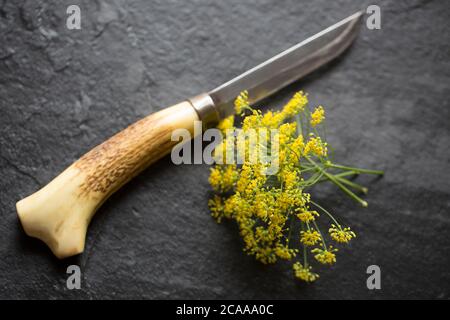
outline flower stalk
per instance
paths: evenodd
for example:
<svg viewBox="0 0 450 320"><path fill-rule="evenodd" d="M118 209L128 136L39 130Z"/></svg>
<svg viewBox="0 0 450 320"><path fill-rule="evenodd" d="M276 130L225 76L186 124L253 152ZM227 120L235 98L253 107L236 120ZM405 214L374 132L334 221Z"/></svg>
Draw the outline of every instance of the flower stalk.
<svg viewBox="0 0 450 320"><path fill-rule="evenodd" d="M331 265L335 263L338 250L334 245L346 244L357 236L348 226L343 226L333 214L315 201L310 193L317 183L331 182L364 208L368 203L354 192L366 194L369 189L347 178L362 174L383 175L382 171L359 168L333 163L328 156L328 145L320 131L326 116L325 109L320 105L309 112L307 95L300 91L279 111L268 111L264 113L251 107L248 101L248 93L242 92L235 101L235 112L242 118L241 129L236 128L234 115L223 120L219 125L220 130L225 134L231 130L232 134L226 137L215 149L215 165L211 170L209 181L216 194L209 202L211 214L219 223L224 219L231 220L237 223L244 245L243 251L265 264L270 264L282 260L293 261L294 277L309 283L318 279L319 275L313 271L312 260L322 265ZM225 153L230 149L243 156L243 162L229 163ZM260 155L266 153L271 160L270 164L259 159L255 162L248 157L254 150ZM275 131L273 140L270 135L260 135L256 142L251 139L251 133L257 135L269 131ZM328 233L321 231L318 226L328 222ZM278 170L269 173L268 169L275 163ZM302 251L302 260L298 261L297 254ZM330 218L323 221L321 213ZM314 258L309 261L308 254Z"/></svg>

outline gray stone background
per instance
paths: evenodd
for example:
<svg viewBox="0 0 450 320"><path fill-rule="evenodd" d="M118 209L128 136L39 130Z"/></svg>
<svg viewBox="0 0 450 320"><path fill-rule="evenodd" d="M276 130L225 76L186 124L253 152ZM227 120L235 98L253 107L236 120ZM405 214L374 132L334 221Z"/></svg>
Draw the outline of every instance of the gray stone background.
<svg viewBox="0 0 450 320"><path fill-rule="evenodd" d="M295 299L318 298L450 298L450 253L449 106L450 54L449 35L450 4L446 1L297 1L292 0L212 1L201 0L113 1L0 0L0 215L0 298L276 298ZM312 104L322 103L328 111L328 136L338 162L386 170L386 176L378 181L365 176L359 180L369 186L369 208L362 209L333 187L319 190L313 196L358 232L358 239L340 251L337 264L331 268L320 268L321 280L310 286L293 279L289 263L265 267L241 252L242 243L233 223L217 225L209 215L207 201L209 194L207 165L173 166L167 157L147 170L112 197L100 210L91 224L84 254L59 262L43 243L25 236L16 216L15 202L40 188L89 149L141 117L217 85L360 9L365 9L368 4L379 4L382 10L382 29L371 31L364 27L351 50L333 63L279 93L264 104L274 109L300 89L308 90ZM82 270L82 290L69 291L66 287L66 266L79 263ZM382 272L382 290L370 292L366 287L366 267L372 264L380 265ZM69 4L79 4L82 15L82 30L71 30L65 28L66 9Z"/></svg>

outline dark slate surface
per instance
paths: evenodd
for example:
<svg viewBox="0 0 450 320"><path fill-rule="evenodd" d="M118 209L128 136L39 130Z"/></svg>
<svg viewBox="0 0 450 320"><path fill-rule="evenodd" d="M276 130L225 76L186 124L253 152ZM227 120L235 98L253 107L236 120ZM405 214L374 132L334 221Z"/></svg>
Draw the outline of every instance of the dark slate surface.
<svg viewBox="0 0 450 320"><path fill-rule="evenodd" d="M450 298L450 251L449 108L449 29L450 7L446 1L396 1L376 2L382 7L382 30L372 31L364 28L352 49L337 61L281 92L267 103L274 107L302 88L308 91L313 103L321 103L328 108L328 135L340 162L387 170L382 180L361 179L370 186L369 208L363 210L334 188L316 192L315 197L353 227L360 236L350 247L342 250L334 267L320 269L321 279L312 286L294 281L288 264L263 266L241 252L240 239L233 224L217 225L208 214L208 166L173 166L167 157L150 168L111 198L99 211L89 230L85 253L78 257L59 262L41 242L25 236L16 215L14 202L38 189L85 152L111 135L141 117L219 84L357 10L371 1L202 1L124 1L39 1L1 0L0 5L0 159L1 187L0 298L326 298ZM82 31L70 31L65 28L66 6L77 2L82 9ZM366 267L372 264L380 265L382 272L382 290L370 292L366 287ZM66 290L66 266L78 263L82 269L82 290Z"/></svg>

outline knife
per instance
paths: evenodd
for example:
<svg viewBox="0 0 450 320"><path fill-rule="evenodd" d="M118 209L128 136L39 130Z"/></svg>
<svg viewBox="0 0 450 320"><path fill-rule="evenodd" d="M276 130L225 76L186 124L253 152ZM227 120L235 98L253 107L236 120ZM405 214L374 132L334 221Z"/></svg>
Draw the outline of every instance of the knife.
<svg viewBox="0 0 450 320"><path fill-rule="evenodd" d="M233 101L241 92L247 89L250 103L254 104L304 76L338 56L349 47L357 35L363 13L357 12L242 74L207 93L201 94L141 119L88 152L40 190L18 202L16 206L19 218L27 235L38 238L45 242L59 259L82 253L84 249L86 234L89 223L96 211L109 196L152 163L167 154L176 143L170 139L173 130L183 128L189 130L194 136L194 121L201 121L207 127L215 126L221 119L233 113Z"/></svg>

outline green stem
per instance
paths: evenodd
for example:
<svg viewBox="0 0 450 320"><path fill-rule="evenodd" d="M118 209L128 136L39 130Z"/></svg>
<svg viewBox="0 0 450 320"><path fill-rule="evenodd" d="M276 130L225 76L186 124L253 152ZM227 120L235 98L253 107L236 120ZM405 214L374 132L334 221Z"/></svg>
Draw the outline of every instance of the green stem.
<svg viewBox="0 0 450 320"><path fill-rule="evenodd" d="M317 183L322 178L323 174L323 173L319 171L320 172L316 173L310 177L310 178L305 181L302 182L302 184L305 188L313 185Z"/></svg>
<svg viewBox="0 0 450 320"><path fill-rule="evenodd" d="M303 137L303 128L300 116L298 113L296 116L296 121L298 125L297 128L297 136L302 135Z"/></svg>
<svg viewBox="0 0 450 320"><path fill-rule="evenodd" d="M308 114L306 112L306 108L302 110L303 115L305 120L306 133L305 133L304 137L308 136L310 132L310 126Z"/></svg>
<svg viewBox="0 0 450 320"><path fill-rule="evenodd" d="M353 171L356 173L362 173L378 175L384 175L384 171L378 170L374 170L358 168L346 166L330 163L326 164L330 167L338 169L349 170Z"/></svg>
<svg viewBox="0 0 450 320"><path fill-rule="evenodd" d="M353 176L358 174L352 171L345 171L347 172L337 173L339 174L334 174L334 177L339 178L337 177L341 178L347 176ZM328 180L327 178L322 178L322 179L317 182L319 183L324 182ZM317 168L312 168L315 169Z"/></svg>
<svg viewBox="0 0 450 320"><path fill-rule="evenodd" d="M323 246L326 251L327 249L327 248L324 237L323 236L314 219L313 222L313 223L315 227L319 234L320 234Z"/></svg>
<svg viewBox="0 0 450 320"><path fill-rule="evenodd" d="M287 246L289 249L289 245L292 233L293 226L293 222L295 217L292 213L291 216L291 217L289 225L289 231L287 241Z"/></svg>
<svg viewBox="0 0 450 320"><path fill-rule="evenodd" d="M340 225L330 212L329 212L321 206L313 201L311 199L310 201L311 203L320 209L327 214L336 225L337 226L340 228Z"/></svg>
<svg viewBox="0 0 450 320"><path fill-rule="evenodd" d="M315 162L307 156L305 154L305 159L307 159L312 165L316 166L319 171L323 172L324 175L331 181L335 184L344 192L349 196L356 201L362 205L360 206L367 207L368 203L360 198L346 187L340 182L332 175L328 173Z"/></svg>
<svg viewBox="0 0 450 320"><path fill-rule="evenodd" d="M306 249L306 245L303 244L303 248L304 262L305 268L307 264L307 256ZM305 226L304 222L301 222L301 227L302 231L305 231Z"/></svg>
<svg viewBox="0 0 450 320"><path fill-rule="evenodd" d="M355 189L360 191L365 194L369 193L368 192L368 188L362 186L358 184L348 180L344 178L338 177L335 176L336 179L342 183L347 185Z"/></svg>
<svg viewBox="0 0 450 320"><path fill-rule="evenodd" d="M317 169L313 167L301 167L301 171L302 173L305 172Z"/></svg>
<svg viewBox="0 0 450 320"><path fill-rule="evenodd" d="M307 231L311 231L309 230L311 229L308 222L306 222Z"/></svg>
<svg viewBox="0 0 450 320"><path fill-rule="evenodd" d="M303 245L303 249L304 261L304 265L306 269L308 265L307 262L307 258L306 247L307 246Z"/></svg>
<svg viewBox="0 0 450 320"><path fill-rule="evenodd" d="M359 174L353 171L347 171L345 172L339 173L334 175L335 177L339 177L352 176L358 175Z"/></svg>

